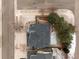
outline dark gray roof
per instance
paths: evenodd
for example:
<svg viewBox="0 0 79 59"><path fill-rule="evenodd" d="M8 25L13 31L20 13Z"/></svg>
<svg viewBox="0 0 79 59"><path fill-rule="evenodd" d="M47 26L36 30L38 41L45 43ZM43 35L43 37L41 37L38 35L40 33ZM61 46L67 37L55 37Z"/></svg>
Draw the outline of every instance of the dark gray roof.
<svg viewBox="0 0 79 59"><path fill-rule="evenodd" d="M48 54L42 54L32 55L31 54L30 59L52 59L53 58L52 53Z"/></svg>
<svg viewBox="0 0 79 59"><path fill-rule="evenodd" d="M27 41L28 46L32 48L32 47L35 48L41 48L48 47L50 43L50 29L48 24L32 24L29 29L29 35Z"/></svg>

